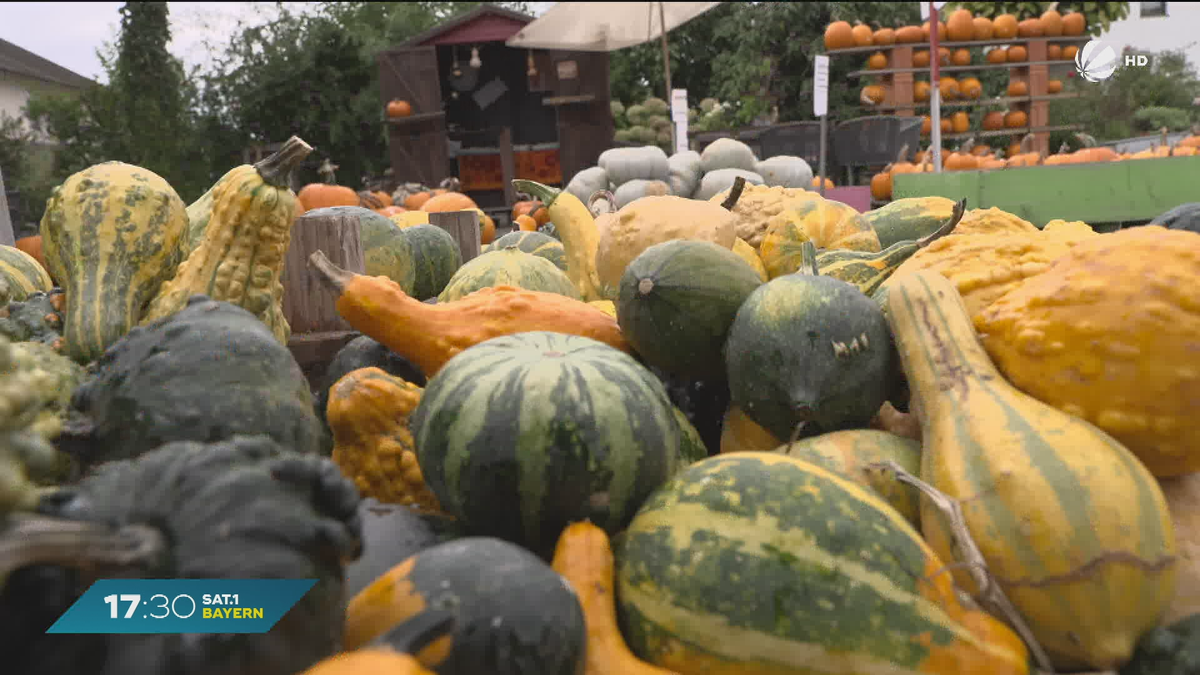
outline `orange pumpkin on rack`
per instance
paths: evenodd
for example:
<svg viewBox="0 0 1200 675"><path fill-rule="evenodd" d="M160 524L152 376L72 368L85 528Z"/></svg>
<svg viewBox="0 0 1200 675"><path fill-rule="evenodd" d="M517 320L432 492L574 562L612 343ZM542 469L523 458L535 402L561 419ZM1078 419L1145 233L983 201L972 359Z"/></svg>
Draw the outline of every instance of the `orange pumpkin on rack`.
<svg viewBox="0 0 1200 675"><path fill-rule="evenodd" d="M939 21L938 24L938 38L939 42L943 42L947 40L948 31L946 23ZM926 21L921 25L922 36L925 41L929 41L930 37L930 21Z"/></svg>
<svg viewBox="0 0 1200 675"><path fill-rule="evenodd" d="M872 37L872 44L880 46L884 46L893 45L896 41L896 34L893 29L885 27L875 31Z"/></svg>
<svg viewBox="0 0 1200 675"><path fill-rule="evenodd" d="M1061 45L1055 44L1047 44L1047 60L1060 60L1061 58L1062 49Z"/></svg>
<svg viewBox="0 0 1200 675"><path fill-rule="evenodd" d="M1019 31L1019 23L1015 15L1005 13L995 17L993 20L993 33L994 39L1009 39L1017 36Z"/></svg>
<svg viewBox="0 0 1200 675"><path fill-rule="evenodd" d="M1001 64L1007 62L1007 50L1003 48L998 47L987 50L985 57L986 61L991 64Z"/></svg>
<svg viewBox="0 0 1200 675"><path fill-rule="evenodd" d="M1023 20L1018 23L1018 36L1022 38L1034 38L1043 36L1043 26L1039 19L1032 18Z"/></svg>
<svg viewBox="0 0 1200 675"><path fill-rule="evenodd" d="M1086 29L1086 17L1081 13L1076 11L1072 11L1063 16L1063 35L1072 37L1083 35Z"/></svg>
<svg viewBox="0 0 1200 675"><path fill-rule="evenodd" d="M1047 92L1050 94L1057 94L1063 91L1063 83L1061 80L1053 79L1047 81Z"/></svg>
<svg viewBox="0 0 1200 675"><path fill-rule="evenodd" d="M1062 48L1062 60L1073 61L1078 53L1078 46L1074 45L1069 45Z"/></svg>
<svg viewBox="0 0 1200 675"><path fill-rule="evenodd" d="M959 82L960 95L967 99L978 99L982 94L982 84L976 77L968 77Z"/></svg>
<svg viewBox="0 0 1200 675"><path fill-rule="evenodd" d="M1007 62L1024 62L1027 58L1027 51L1025 47L1021 45L1014 45L1009 47L1008 46L1006 58Z"/></svg>
<svg viewBox="0 0 1200 675"><path fill-rule="evenodd" d="M971 62L971 55L970 50L963 48L959 48L954 51L951 56L951 64L955 66L968 66Z"/></svg>
<svg viewBox="0 0 1200 675"><path fill-rule="evenodd" d="M1029 94L1028 83L1023 80L1014 79L1009 82L1006 92L1006 95L1010 97L1024 97Z"/></svg>
<svg viewBox="0 0 1200 675"><path fill-rule="evenodd" d="M951 53L950 49L945 47L939 47L938 51L939 53L939 61L941 65L950 65Z"/></svg>
<svg viewBox="0 0 1200 675"><path fill-rule="evenodd" d="M873 105L877 105L883 102L885 98L885 91L882 85L875 84L863 86L860 95L860 100L864 103Z"/></svg>
<svg viewBox="0 0 1200 675"><path fill-rule="evenodd" d="M973 17L973 26L972 39L977 41L992 40L994 31L992 20L986 17Z"/></svg>
<svg viewBox="0 0 1200 675"><path fill-rule="evenodd" d="M1049 9L1041 15L1039 22L1042 30L1042 35L1049 37L1057 37L1063 35L1064 26L1063 25L1063 16L1055 9Z"/></svg>
<svg viewBox="0 0 1200 675"><path fill-rule="evenodd" d="M993 111L985 114L981 125L983 130L992 131L1004 129L1004 113L1000 111ZM1019 144L1014 144L1019 149ZM1013 149L1010 145L1010 151Z"/></svg>
<svg viewBox="0 0 1200 675"><path fill-rule="evenodd" d="M867 64L867 68L870 69L878 70L887 68L888 64L888 57L882 52L874 52L868 59Z"/></svg>
<svg viewBox="0 0 1200 675"><path fill-rule="evenodd" d="M932 120L930 116L926 115L922 117L921 135L927 136L931 134Z"/></svg>
<svg viewBox="0 0 1200 675"><path fill-rule="evenodd" d="M398 99L393 99L386 105L386 113L388 117L394 119L408 117L413 113L411 104L406 101Z"/></svg>
<svg viewBox="0 0 1200 675"><path fill-rule="evenodd" d="M940 93L942 100L951 101L958 99L960 94L959 82L954 78L946 76L940 79L939 86Z"/></svg>
<svg viewBox="0 0 1200 675"><path fill-rule="evenodd" d="M1020 129L1028 126L1028 116L1024 111L1014 110L1005 114L1004 121L1005 127L1011 129Z"/></svg>
<svg viewBox="0 0 1200 675"><path fill-rule="evenodd" d="M914 82L913 89L913 98L915 102L926 102L930 100L931 94L931 87L929 81L919 80Z"/></svg>
<svg viewBox="0 0 1200 675"><path fill-rule="evenodd" d="M940 122L940 126L942 135L953 133L953 126L951 120L948 118L941 118Z"/></svg>
<svg viewBox="0 0 1200 675"><path fill-rule="evenodd" d="M944 163L944 168L951 171L974 170L978 168L978 158L968 153L952 152L946 159Z"/></svg>
<svg viewBox="0 0 1200 675"><path fill-rule="evenodd" d="M912 66L916 68L924 68L930 66L930 54L928 50L914 51L912 58Z"/></svg>
<svg viewBox="0 0 1200 675"><path fill-rule="evenodd" d="M851 25L845 21L837 21L830 24L827 28L824 35L824 42L826 50L834 50L850 48L855 46L855 42Z"/></svg>
<svg viewBox="0 0 1200 675"><path fill-rule="evenodd" d="M927 39L927 36L923 36L921 28L914 26L904 26L896 30L896 42L901 44L916 43L920 42L924 39Z"/></svg>
<svg viewBox="0 0 1200 675"><path fill-rule="evenodd" d="M851 30L852 38L855 46L859 47L870 46L873 40L873 32L870 27L861 23L857 23Z"/></svg>
<svg viewBox="0 0 1200 675"><path fill-rule="evenodd" d="M962 110L954 112L951 116L951 121L952 133L964 133L970 130L970 119L968 113Z"/></svg>
<svg viewBox="0 0 1200 675"><path fill-rule="evenodd" d="M963 42L972 40L974 36L974 29L973 16L970 10L964 8L960 8L952 12L947 19L946 23L948 40L954 42Z"/></svg>

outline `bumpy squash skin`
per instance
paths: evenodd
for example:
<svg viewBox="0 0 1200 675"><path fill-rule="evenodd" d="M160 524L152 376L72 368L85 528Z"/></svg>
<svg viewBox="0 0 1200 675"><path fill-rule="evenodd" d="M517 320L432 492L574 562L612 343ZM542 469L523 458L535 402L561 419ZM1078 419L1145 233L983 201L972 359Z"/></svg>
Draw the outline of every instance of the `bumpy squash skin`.
<svg viewBox="0 0 1200 675"><path fill-rule="evenodd" d="M580 294L568 276L550 261L520 250L514 245L479 256L459 268L450 279L445 288L438 297L438 303L446 303L461 299L474 292L483 288L498 286L514 286L527 290L553 293L579 300Z"/></svg>
<svg viewBox="0 0 1200 675"><path fill-rule="evenodd" d="M38 292L48 293L53 288L53 284L47 272L35 258L22 250L9 246L0 246L0 306L25 300L29 295Z"/></svg>
<svg viewBox="0 0 1200 675"><path fill-rule="evenodd" d="M114 161L95 165L70 177L51 194L40 228L48 271L62 286L66 294L64 337L68 355L82 363L90 362L143 319L148 306L164 282L175 274L183 255L182 243L189 226L185 204L164 179L146 169Z"/></svg>
<svg viewBox="0 0 1200 675"><path fill-rule="evenodd" d="M349 372L331 388L326 416L334 439L332 458L346 476L352 479L361 494L383 502L401 504L436 513L440 511L437 500L424 481L417 459L416 450L408 423L409 416L419 403L423 389L376 368L371 367Z"/></svg>
<svg viewBox="0 0 1200 675"><path fill-rule="evenodd" d="M1026 649L1011 630L985 613L962 607L940 559L901 515L869 490L818 466L775 453L746 452L709 458L687 468L648 499L622 538L617 563L618 610L629 646L642 660L683 673L715 675L808 675L816 673L910 674L1028 674Z"/></svg>
<svg viewBox="0 0 1200 675"><path fill-rule="evenodd" d="M967 525L992 573L1058 669L1112 669L1129 659L1138 637L1154 626L1173 598L1177 550L1174 530L1162 490L1147 469L1124 447L1093 425L1041 403L1007 384L977 341L967 310L951 282L935 272L919 272L894 279L888 294L889 316L923 433L922 479L960 503ZM948 561L953 559L952 543L942 516L923 500L921 522L926 541ZM954 574L962 588L975 591L971 578L960 570Z"/></svg>
<svg viewBox="0 0 1200 675"><path fill-rule="evenodd" d="M299 203L286 182L290 173L311 151L311 147L293 136L276 154L255 165L243 165L226 174L225 181L214 187L212 214L201 242L180 265L174 278L164 284L141 320L144 324L168 316L184 308L192 295L202 295L242 307L263 321L282 344L287 345L291 330L282 310L282 286L280 282L293 224Z"/></svg>
<svg viewBox="0 0 1200 675"><path fill-rule="evenodd" d="M213 200L216 188L222 184L239 167L235 167L224 175L207 191L199 198L187 207L186 211L189 223L188 234L181 243L185 257L203 241L204 234L211 219Z"/></svg>
<svg viewBox="0 0 1200 675"><path fill-rule="evenodd" d="M799 271L803 257L803 243L811 241L817 248L832 249L845 249L872 252L881 251L878 237L862 214L840 202L818 198L802 202L772 217L759 250L760 255L771 279Z"/></svg>
<svg viewBox="0 0 1200 675"><path fill-rule="evenodd" d="M62 336L63 320L61 311L65 304L64 297L60 289L54 289L50 293L36 292L27 297L24 301L10 303L4 307L0 307L0 335L14 342L35 342L47 345L62 353L66 347Z"/></svg>
<svg viewBox="0 0 1200 675"><path fill-rule="evenodd" d="M856 429L829 433L780 446L776 451L823 467L871 489L900 513L916 528L920 528L919 493L915 487L899 482L887 471L875 465L888 460L894 461L910 474L919 475L921 460L921 446L919 442L881 431L865 429Z"/></svg>
<svg viewBox="0 0 1200 675"><path fill-rule="evenodd" d="M451 358L471 346L497 336L538 330L555 331L592 338L627 352L631 351L614 317L584 302L556 294L523 290L508 285L482 289L460 300L447 303L427 304L407 296L396 283L386 278L353 274L336 268L318 251L310 262L340 293L336 306L338 312L351 326L413 362L428 376L432 376Z"/></svg>
<svg viewBox="0 0 1200 675"><path fill-rule="evenodd" d="M678 675L672 671L656 667L640 660L630 651L621 634L617 623L614 592L614 558L607 534L591 523L585 521L571 524L564 530L557 543L552 562L552 568L566 579L579 598L587 629L586 669L583 675Z"/></svg>
<svg viewBox="0 0 1200 675"><path fill-rule="evenodd" d="M790 188L779 186L758 185L747 183L732 210L736 218L736 235L757 252L773 217L804 202L820 198L819 193L801 188ZM725 202L731 192L727 188L710 198L710 202L719 205Z"/></svg>
<svg viewBox="0 0 1200 675"><path fill-rule="evenodd" d="M1200 279L1200 234L1146 225L1096 237L1075 246L1041 274L1032 277L984 309L975 319L983 344L1001 372L1011 383L1039 400L1098 425L1132 452L1159 478L1200 471L1200 426L1195 419L1200 403L1200 308L1186 279Z"/></svg>

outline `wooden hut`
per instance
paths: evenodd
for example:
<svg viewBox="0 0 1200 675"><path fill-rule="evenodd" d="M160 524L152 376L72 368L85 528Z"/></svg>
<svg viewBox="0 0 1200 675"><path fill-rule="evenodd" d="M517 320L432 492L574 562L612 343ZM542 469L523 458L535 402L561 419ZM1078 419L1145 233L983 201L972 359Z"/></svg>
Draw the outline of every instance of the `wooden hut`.
<svg viewBox="0 0 1200 675"><path fill-rule="evenodd" d="M560 186L577 172L595 164L600 153L611 146L614 130L610 112L608 54L601 52L529 50L510 48L503 43L535 18L487 3L379 54L381 105L397 99L409 102L413 112L405 118L388 119L390 158L396 183L419 182L432 187L451 175L459 178L462 190L491 215L506 215L517 199L510 180L522 177Z"/></svg>

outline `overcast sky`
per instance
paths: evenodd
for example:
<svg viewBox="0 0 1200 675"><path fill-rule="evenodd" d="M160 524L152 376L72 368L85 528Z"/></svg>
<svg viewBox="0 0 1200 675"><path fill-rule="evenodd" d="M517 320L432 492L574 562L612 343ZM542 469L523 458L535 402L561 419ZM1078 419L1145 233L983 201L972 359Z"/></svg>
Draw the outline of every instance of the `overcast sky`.
<svg viewBox="0 0 1200 675"><path fill-rule="evenodd" d="M103 81L104 73L96 52L106 42L114 43L120 24L120 2L0 2L0 37L81 75ZM202 65L207 61L205 41L224 44L239 19L252 19L258 16L275 16L275 2L169 2L172 35L171 52L182 59L187 66ZM529 3L535 14L539 14L555 3L549 2ZM285 4L302 11L313 3L289 2Z"/></svg>

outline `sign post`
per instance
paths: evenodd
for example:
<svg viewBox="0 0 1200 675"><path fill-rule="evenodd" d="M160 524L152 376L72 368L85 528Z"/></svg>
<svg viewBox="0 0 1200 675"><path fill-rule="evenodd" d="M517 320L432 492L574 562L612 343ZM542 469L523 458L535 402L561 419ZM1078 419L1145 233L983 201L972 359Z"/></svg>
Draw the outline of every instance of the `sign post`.
<svg viewBox="0 0 1200 675"><path fill-rule="evenodd" d="M930 89L931 148L932 160L935 172L940 173L942 169L942 152L940 114L940 63L937 25L940 20L940 9L946 2L920 2L922 18L930 22L930 62L931 66Z"/></svg>
<svg viewBox="0 0 1200 675"><path fill-rule="evenodd" d="M673 89L671 93L671 112L674 134L674 146L676 154L688 150L688 117L687 94L686 89Z"/></svg>
<svg viewBox="0 0 1200 675"><path fill-rule="evenodd" d="M814 61L813 113L820 119L819 193L824 195L825 188L827 142L827 119L829 76L829 57L825 55L816 55Z"/></svg>

